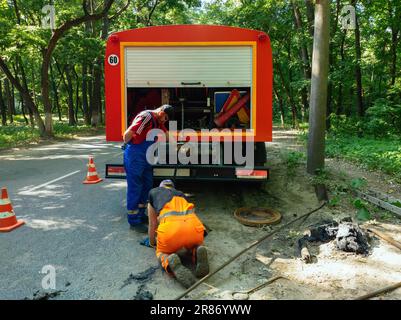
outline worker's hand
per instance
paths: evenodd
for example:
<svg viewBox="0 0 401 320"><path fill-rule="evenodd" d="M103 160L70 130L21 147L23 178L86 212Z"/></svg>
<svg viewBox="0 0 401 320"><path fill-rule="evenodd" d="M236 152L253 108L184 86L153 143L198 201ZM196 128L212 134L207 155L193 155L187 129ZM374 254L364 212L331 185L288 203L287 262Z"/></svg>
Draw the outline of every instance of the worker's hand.
<svg viewBox="0 0 401 320"><path fill-rule="evenodd" d="M155 247L151 245L149 237L146 238L140 241L140 244L147 247L152 248L153 248Z"/></svg>

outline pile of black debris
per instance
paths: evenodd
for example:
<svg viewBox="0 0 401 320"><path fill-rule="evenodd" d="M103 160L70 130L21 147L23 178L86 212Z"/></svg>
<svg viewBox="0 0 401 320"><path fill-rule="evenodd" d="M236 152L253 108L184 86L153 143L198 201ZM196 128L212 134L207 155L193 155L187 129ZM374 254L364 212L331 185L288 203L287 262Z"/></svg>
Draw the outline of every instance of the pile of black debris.
<svg viewBox="0 0 401 320"><path fill-rule="evenodd" d="M298 240L298 250L303 260L307 262L311 262L312 258L308 248L308 242L327 242L335 240L337 249L347 252L355 252L353 253L368 255L370 246L366 235L356 223L353 223L351 218L345 218L338 223L334 220L326 221L318 225L310 226L305 232L303 237Z"/></svg>

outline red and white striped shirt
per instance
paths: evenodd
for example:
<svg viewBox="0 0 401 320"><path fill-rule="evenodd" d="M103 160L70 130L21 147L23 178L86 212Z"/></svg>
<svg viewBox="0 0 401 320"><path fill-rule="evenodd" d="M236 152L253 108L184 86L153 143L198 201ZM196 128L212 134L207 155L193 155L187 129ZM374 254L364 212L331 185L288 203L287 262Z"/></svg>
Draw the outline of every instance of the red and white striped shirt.
<svg viewBox="0 0 401 320"><path fill-rule="evenodd" d="M137 115L134 119L131 126L131 131L133 132L133 136L130 142L134 144L139 144L143 142L146 138L148 132L152 129L157 128L167 132L166 127L157 120L156 116L153 111L149 110L144 110Z"/></svg>

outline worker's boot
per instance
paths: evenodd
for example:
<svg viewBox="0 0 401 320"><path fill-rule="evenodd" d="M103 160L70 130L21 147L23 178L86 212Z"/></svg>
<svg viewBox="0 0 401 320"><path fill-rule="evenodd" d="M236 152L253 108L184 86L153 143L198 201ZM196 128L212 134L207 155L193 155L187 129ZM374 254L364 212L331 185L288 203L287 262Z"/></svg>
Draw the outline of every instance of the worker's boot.
<svg viewBox="0 0 401 320"><path fill-rule="evenodd" d="M147 233L148 231L148 227L142 223L141 218L139 212L139 210L129 210L128 213L128 220L131 229L141 233Z"/></svg>
<svg viewBox="0 0 401 320"><path fill-rule="evenodd" d="M185 288L189 288L190 287L196 282L196 278L194 277L192 273L189 269L182 265L180 258L176 253L169 255L167 259L168 262L168 266L170 270L176 278L178 282L180 282Z"/></svg>
<svg viewBox="0 0 401 320"><path fill-rule="evenodd" d="M196 266L195 273L196 277L201 278L205 277L209 272L209 265L207 251L206 247L202 246L198 246L196 249Z"/></svg>

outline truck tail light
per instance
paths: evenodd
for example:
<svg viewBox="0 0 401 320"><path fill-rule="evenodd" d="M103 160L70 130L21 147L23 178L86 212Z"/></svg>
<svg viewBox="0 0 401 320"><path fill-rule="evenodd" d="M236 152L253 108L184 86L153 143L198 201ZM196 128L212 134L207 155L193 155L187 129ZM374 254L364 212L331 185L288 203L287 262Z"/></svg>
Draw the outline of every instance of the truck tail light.
<svg viewBox="0 0 401 320"><path fill-rule="evenodd" d="M106 164L106 178L125 178L126 176L126 174L125 169L123 165L112 165L108 164L107 166Z"/></svg>
<svg viewBox="0 0 401 320"><path fill-rule="evenodd" d="M268 170L262 170L242 169L236 169L236 175L238 179L267 179L268 177Z"/></svg>

